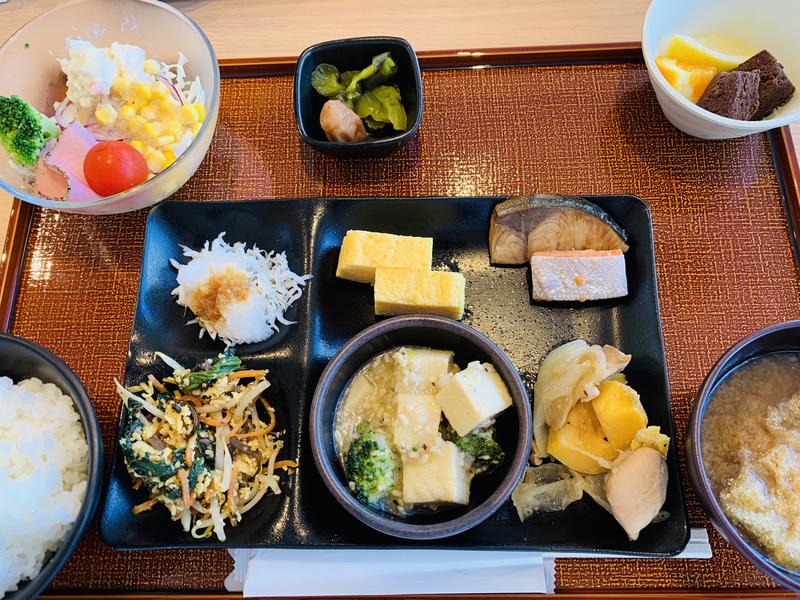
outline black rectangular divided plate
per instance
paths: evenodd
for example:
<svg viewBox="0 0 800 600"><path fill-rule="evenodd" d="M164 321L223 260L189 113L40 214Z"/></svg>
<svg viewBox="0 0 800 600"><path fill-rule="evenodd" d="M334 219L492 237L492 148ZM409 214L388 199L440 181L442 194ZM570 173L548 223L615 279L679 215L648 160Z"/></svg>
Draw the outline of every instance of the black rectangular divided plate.
<svg viewBox="0 0 800 600"><path fill-rule="evenodd" d="M689 532L678 470L657 294L650 208L643 200L632 196L592 196L629 234L630 249L626 256L629 296L620 300L564 305L534 303L530 300L528 268L490 266L487 245L490 210L502 197L345 199L322 198L237 202L165 202L151 211L147 221L140 286L125 375L125 385L137 384L153 369L164 375L168 369L154 360L153 351L161 350L188 366L221 352L223 344L198 335L197 325L184 325L191 316L174 302L175 272L168 259L183 260L180 245L198 248L225 230L227 242L241 241L285 253L294 272L314 274L305 292L287 316L298 323L284 327L265 343L240 346L237 353L248 367L269 369L272 385L266 393L286 433L286 456L301 460L298 472L287 478L282 496L266 497L235 527L226 526L227 542L192 539L162 506L134 516L130 507L147 499L145 490L134 491L117 445L114 449L110 482L100 521L101 538L114 548L223 547L404 547L570 551L672 555L687 544ZM634 356L626 372L631 385L638 391L651 422L673 437L669 455L668 520L647 527L636 542L631 542L612 517L587 497L558 513L539 513L521 524L510 500L489 520L467 532L444 540L417 542L396 539L374 531L348 514L326 489L316 469L307 438L308 411L315 386L324 366L348 339L375 321L371 286L335 278L340 241L349 228L434 237L434 268L460 270L466 277L466 323L486 334L508 354L523 376L530 393L540 361L555 346L575 338L618 347Z"/></svg>

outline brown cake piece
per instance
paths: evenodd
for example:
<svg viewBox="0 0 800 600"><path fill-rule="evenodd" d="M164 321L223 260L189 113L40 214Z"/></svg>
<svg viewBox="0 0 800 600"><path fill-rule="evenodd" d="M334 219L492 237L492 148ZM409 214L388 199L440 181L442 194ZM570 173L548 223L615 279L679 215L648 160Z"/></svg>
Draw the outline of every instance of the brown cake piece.
<svg viewBox="0 0 800 600"><path fill-rule="evenodd" d="M759 109L759 72L733 71L718 73L708 86L698 102L698 106L721 116L741 120L750 120Z"/></svg>
<svg viewBox="0 0 800 600"><path fill-rule="evenodd" d="M757 120L766 117L777 108L788 102L795 92L795 87L785 74L783 67L774 56L766 50L763 50L735 68L739 71L754 72L758 71L760 75L759 92L759 107L752 119Z"/></svg>

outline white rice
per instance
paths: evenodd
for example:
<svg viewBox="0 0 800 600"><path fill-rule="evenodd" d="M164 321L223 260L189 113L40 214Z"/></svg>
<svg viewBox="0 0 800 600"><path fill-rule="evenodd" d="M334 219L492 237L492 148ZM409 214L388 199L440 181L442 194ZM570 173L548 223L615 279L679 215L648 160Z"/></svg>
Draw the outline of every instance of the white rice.
<svg viewBox="0 0 800 600"><path fill-rule="evenodd" d="M0 599L8 592L16 590L19 582L33 577L40 571L50 552L56 550L76 519L86 492L88 461L88 447L79 416L70 397L63 394L57 386L32 378L15 385L9 377L0 377Z"/></svg>
<svg viewBox="0 0 800 600"><path fill-rule="evenodd" d="M223 240L224 232L212 241L207 241L199 251L182 246L184 256L190 259L188 263L182 264L171 258L170 263L177 271L176 278L178 285L172 292L178 304L194 310L191 299L198 290L203 290L211 279L225 273L240 273L246 277L248 284L247 297L239 300L217 301L222 318L211 320L198 315L187 323L200 325L200 338L206 331L213 340L218 337L229 345L264 341L278 331L278 324L289 325L294 323L285 318L285 313L293 303L301 297L304 285L311 275L298 275L289 268L285 253L266 252L254 245L249 249L241 241L230 245Z"/></svg>

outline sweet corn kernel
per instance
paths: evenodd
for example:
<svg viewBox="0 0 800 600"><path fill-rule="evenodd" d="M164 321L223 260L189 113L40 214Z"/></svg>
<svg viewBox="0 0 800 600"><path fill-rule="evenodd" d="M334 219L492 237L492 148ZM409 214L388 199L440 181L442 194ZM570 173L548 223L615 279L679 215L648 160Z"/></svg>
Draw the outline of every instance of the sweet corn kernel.
<svg viewBox="0 0 800 600"><path fill-rule="evenodd" d="M144 61L143 69L146 73L150 75L156 75L160 70L160 65L156 60L152 59L148 59Z"/></svg>
<svg viewBox="0 0 800 600"><path fill-rule="evenodd" d="M117 121L117 111L109 104L99 104L95 112L95 119L103 125L111 125Z"/></svg>
<svg viewBox="0 0 800 600"><path fill-rule="evenodd" d="M200 121L204 120L206 115L206 112L204 104L200 103L193 103L193 105L196 109L198 112Z"/></svg>
<svg viewBox="0 0 800 600"><path fill-rule="evenodd" d="M140 100L149 101L152 97L152 93L151 86L147 84L141 83L136 83L134 86L134 92Z"/></svg>
<svg viewBox="0 0 800 600"><path fill-rule="evenodd" d="M145 152L145 147L144 145L141 141L133 139L135 140L130 141L129 144L143 155Z"/></svg>
<svg viewBox="0 0 800 600"><path fill-rule="evenodd" d="M121 118L128 119L135 116L137 111L136 112L136 107L131 104L125 104L120 108L119 115Z"/></svg>
<svg viewBox="0 0 800 600"><path fill-rule="evenodd" d="M162 147L175 142L175 137L171 135L163 135L158 137L155 141L154 145L158 147Z"/></svg>
<svg viewBox="0 0 800 600"><path fill-rule="evenodd" d="M183 129L182 125L176 120L169 120L164 123L164 130L167 134L172 135L176 137L176 139L181 137Z"/></svg>
<svg viewBox="0 0 800 600"><path fill-rule="evenodd" d="M127 120L127 127L130 132L134 133L140 131L148 122L142 117L138 115L135 115Z"/></svg>
<svg viewBox="0 0 800 600"><path fill-rule="evenodd" d="M112 80L111 87L112 91L119 95L124 97L128 95L130 91L130 82L126 79L119 76L115 76Z"/></svg>
<svg viewBox="0 0 800 600"><path fill-rule="evenodd" d="M158 119L159 115L159 111L157 106L155 106L151 103L141 108L140 113L141 116L148 121L154 121Z"/></svg>
<svg viewBox="0 0 800 600"><path fill-rule="evenodd" d="M154 139L161 135L163 127L160 123L156 122L146 122L143 128L144 133Z"/></svg>
<svg viewBox="0 0 800 600"><path fill-rule="evenodd" d="M148 168L151 172L159 172L165 168L166 164L166 158L163 153L158 150L154 150L154 151L150 153L146 160Z"/></svg>
<svg viewBox="0 0 800 600"><path fill-rule="evenodd" d="M165 164L164 168L168 167L169 166L176 161L176 157L173 151L169 150L164 150L163 154L165 158Z"/></svg>
<svg viewBox="0 0 800 600"><path fill-rule="evenodd" d="M163 82L158 81L153 84L151 88L151 92L153 97L159 99L163 99L169 96L170 92Z"/></svg>
<svg viewBox="0 0 800 600"><path fill-rule="evenodd" d="M181 117L182 121L186 124L192 124L196 123L200 121L200 114L196 107L198 104L186 104L181 107L180 112Z"/></svg>
<svg viewBox="0 0 800 600"><path fill-rule="evenodd" d="M199 123L195 123L191 126L191 130L193 135L197 135L202 125L202 123L197 122Z"/></svg>
<svg viewBox="0 0 800 600"><path fill-rule="evenodd" d="M162 113L172 116L177 114L181 106L179 102L176 99L170 95L162 100L160 106Z"/></svg>

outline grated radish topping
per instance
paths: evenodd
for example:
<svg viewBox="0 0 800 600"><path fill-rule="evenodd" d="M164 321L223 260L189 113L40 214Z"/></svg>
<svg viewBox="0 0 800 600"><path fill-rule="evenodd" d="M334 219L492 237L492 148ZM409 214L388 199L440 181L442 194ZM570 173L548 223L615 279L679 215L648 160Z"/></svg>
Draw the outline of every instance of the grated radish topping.
<svg viewBox="0 0 800 600"><path fill-rule="evenodd" d="M222 232L214 241L206 241L202 249L196 250L182 246L184 256L190 259L185 265L171 258L170 263L177 271L178 286L172 291L178 304L192 310L196 316L186 324L200 324L200 338L206 331L213 340L218 337L230 345L263 341L278 331L278 324L290 325L295 322L286 319L285 314L291 305L301 297L304 285L311 275L298 275L289 268L285 253L267 252L254 245L248 250L245 243L239 242L229 245L223 239L226 232ZM219 282L231 274L240 278L246 275L247 287L245 298L240 295L234 298ZM198 314L197 296L204 295L206 302L210 296L220 315ZM214 277L219 278L214 288ZM211 281L213 290L208 292Z"/></svg>

